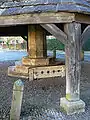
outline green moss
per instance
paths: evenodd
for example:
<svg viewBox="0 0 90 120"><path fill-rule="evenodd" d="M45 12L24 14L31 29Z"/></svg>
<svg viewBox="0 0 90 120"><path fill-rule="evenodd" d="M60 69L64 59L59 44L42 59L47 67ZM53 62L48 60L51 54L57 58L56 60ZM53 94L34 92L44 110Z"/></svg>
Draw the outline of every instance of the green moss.
<svg viewBox="0 0 90 120"><path fill-rule="evenodd" d="M60 107L60 111L66 114L67 114L66 108L62 107Z"/></svg>
<svg viewBox="0 0 90 120"><path fill-rule="evenodd" d="M67 93L66 95L66 99L70 100L71 98L71 97L70 93Z"/></svg>

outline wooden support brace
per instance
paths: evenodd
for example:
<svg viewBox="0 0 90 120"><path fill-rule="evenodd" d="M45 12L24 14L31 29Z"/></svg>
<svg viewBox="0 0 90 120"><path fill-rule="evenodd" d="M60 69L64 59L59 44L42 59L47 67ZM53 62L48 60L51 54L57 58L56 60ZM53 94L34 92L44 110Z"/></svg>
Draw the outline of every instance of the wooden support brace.
<svg viewBox="0 0 90 120"><path fill-rule="evenodd" d="M67 35L54 24L40 24L40 25L54 36L57 37L55 38L59 40L64 44L68 43L67 42Z"/></svg>

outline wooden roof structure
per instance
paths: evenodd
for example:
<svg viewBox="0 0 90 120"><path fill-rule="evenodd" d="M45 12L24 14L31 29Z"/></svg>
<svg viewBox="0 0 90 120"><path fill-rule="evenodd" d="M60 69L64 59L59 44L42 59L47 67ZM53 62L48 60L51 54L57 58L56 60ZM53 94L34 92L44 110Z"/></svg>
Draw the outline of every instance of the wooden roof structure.
<svg viewBox="0 0 90 120"><path fill-rule="evenodd" d="M90 3L89 3L90 1L82 0L1 0L0 3L0 15L14 15L21 14L32 13L51 12L58 12L62 11L75 12L81 13L90 14Z"/></svg>
<svg viewBox="0 0 90 120"><path fill-rule="evenodd" d="M34 76L41 78L41 76L45 77L48 76L50 77L60 75L59 71L63 71L61 69L55 68L54 70L54 66L50 67L49 65L52 65L51 61L54 60L47 57L46 40L46 31L47 31L54 36L65 45L65 50L66 62L65 60L66 70L65 74L66 76L66 94L65 98L61 98L60 101L60 106L65 110L67 114L71 114L75 113L84 112L85 110L85 103L81 100L80 99L80 71L81 67L80 63L81 59L80 57L81 49L84 43L90 36L90 0L0 0L0 31L5 31L9 36L11 33L15 35L19 34L20 36L24 36L25 31L27 31L28 35L28 41L27 39L28 47L27 46L28 53L28 57L24 58L22 58L22 65L10 68L8 73L12 76L15 75L16 77L19 73L20 76L29 78L30 81L34 79ZM41 69L40 66L45 66ZM35 68L34 70L31 67L31 66ZM35 67L39 66L39 68L38 69ZM10 31L10 34L8 33L7 32ZM39 71L34 71L36 69ZM7 31L6 31L6 27L7 27ZM14 33L13 31L14 28ZM49 68L46 67L48 66Z"/></svg>
<svg viewBox="0 0 90 120"><path fill-rule="evenodd" d="M45 23L56 23L67 22L71 22L76 20L77 21L81 21L82 23L82 18L84 14L87 18L83 18L83 22L87 23L87 21L86 19L90 19L90 16L89 17L89 18L86 16L90 15L90 5L90 0L0 0L0 25L6 25L23 24L28 24ZM79 14L81 15L79 15L81 19L78 19L78 17L77 13Z"/></svg>

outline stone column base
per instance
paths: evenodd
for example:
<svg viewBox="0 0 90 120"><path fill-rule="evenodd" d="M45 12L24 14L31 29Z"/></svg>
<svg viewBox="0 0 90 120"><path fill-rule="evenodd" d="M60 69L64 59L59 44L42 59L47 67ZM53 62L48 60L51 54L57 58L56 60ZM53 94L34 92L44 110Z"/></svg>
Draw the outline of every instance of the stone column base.
<svg viewBox="0 0 90 120"><path fill-rule="evenodd" d="M69 101L65 98L61 98L60 101L60 105L61 111L65 112L67 115L71 115L76 113L85 112L85 103L81 100L73 102Z"/></svg>

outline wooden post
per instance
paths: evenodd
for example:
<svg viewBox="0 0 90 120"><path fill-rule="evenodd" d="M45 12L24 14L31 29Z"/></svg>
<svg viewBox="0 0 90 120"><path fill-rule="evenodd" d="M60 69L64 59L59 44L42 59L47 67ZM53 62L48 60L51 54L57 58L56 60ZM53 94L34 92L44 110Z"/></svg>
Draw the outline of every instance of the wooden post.
<svg viewBox="0 0 90 120"><path fill-rule="evenodd" d="M11 108L10 115L10 120L20 120L20 116L21 108L23 93L24 85L22 81L21 80L17 80L14 84L13 89L13 95Z"/></svg>
<svg viewBox="0 0 90 120"><path fill-rule="evenodd" d="M54 49L53 52L53 57L56 58L56 49Z"/></svg>
<svg viewBox="0 0 90 120"><path fill-rule="evenodd" d="M28 51L30 58L40 58L48 56L47 55L46 40L46 38L44 37L46 37L44 29L39 25L29 25L28 28L28 48L29 50Z"/></svg>
<svg viewBox="0 0 90 120"><path fill-rule="evenodd" d="M81 25L78 23L68 23L70 24L65 24L64 28L66 33L68 37L68 42L65 46L66 60L66 98L62 99L61 100L61 107L63 107L67 113L67 114L71 114L79 112L84 112L84 109L85 105L83 101L81 100L80 99L80 68L81 70L80 62L80 58L81 46L80 42L81 30Z"/></svg>
<svg viewBox="0 0 90 120"><path fill-rule="evenodd" d="M66 24L65 27L65 32L67 33L68 37L68 43L65 47L66 59L66 98L71 101L75 101L81 99L79 98L80 92L80 68L81 70L80 61L80 45L81 47L80 41L81 29L81 25L77 23L73 23L69 24Z"/></svg>
<svg viewBox="0 0 90 120"><path fill-rule="evenodd" d="M47 52L46 37L46 31L39 25L29 25L28 28L28 55L27 57L23 57L22 60L22 64L25 65L32 66L36 66L49 65L51 63L51 59L54 61L55 60L51 58L49 58L47 56Z"/></svg>

